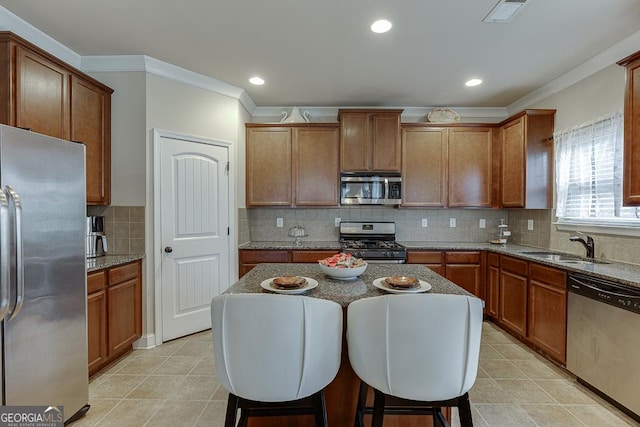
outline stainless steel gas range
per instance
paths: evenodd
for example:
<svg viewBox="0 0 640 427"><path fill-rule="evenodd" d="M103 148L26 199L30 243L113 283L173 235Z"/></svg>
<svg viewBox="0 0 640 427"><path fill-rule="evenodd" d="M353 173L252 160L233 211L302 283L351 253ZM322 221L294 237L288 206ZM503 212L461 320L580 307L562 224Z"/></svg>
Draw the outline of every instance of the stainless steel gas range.
<svg viewBox="0 0 640 427"><path fill-rule="evenodd" d="M396 235L396 226L394 222L378 221L341 221L339 228L339 236L342 252L348 253L372 263L406 263L406 248L395 241Z"/></svg>

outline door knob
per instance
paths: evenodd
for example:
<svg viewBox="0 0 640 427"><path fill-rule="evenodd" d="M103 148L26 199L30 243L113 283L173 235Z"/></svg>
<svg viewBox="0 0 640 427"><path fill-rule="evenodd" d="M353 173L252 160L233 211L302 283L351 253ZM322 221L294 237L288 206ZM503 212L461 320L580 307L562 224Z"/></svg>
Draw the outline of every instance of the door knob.
<svg viewBox="0 0 640 427"><path fill-rule="evenodd" d="M168 246L164 248L164 252L167 253L171 253L173 251L172 247Z"/></svg>

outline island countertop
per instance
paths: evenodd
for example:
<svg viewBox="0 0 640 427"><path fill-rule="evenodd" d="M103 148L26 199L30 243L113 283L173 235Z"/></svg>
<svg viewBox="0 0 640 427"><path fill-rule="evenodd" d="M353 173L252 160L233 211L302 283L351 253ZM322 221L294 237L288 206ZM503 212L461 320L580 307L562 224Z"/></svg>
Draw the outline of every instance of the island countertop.
<svg viewBox="0 0 640 427"><path fill-rule="evenodd" d="M318 286L308 291L305 295L334 301L345 307L350 303L359 299L388 294L373 285L374 279L391 276L412 276L429 283L432 287L429 293L455 294L473 296L462 288L420 264L379 264L369 263L365 273L353 280L342 280L332 279L321 271L317 264L293 263L265 263L258 265L241 278L225 292L230 294L270 292L261 288L261 283L265 280L279 276L290 275L307 277L318 281Z"/></svg>

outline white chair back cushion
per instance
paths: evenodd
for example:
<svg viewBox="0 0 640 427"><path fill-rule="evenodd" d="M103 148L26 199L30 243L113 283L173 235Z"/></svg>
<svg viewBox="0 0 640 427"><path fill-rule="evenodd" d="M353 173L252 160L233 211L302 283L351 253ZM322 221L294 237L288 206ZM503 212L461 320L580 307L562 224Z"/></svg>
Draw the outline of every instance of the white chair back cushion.
<svg viewBox="0 0 640 427"><path fill-rule="evenodd" d="M456 295L431 294L415 295L393 295L361 299L349 305L347 319L347 339L350 362L357 375L369 385L387 394L407 399L423 401L434 401L450 399L463 395L473 386L477 373L482 323L482 302L479 298Z"/></svg>
<svg viewBox="0 0 640 427"><path fill-rule="evenodd" d="M216 296L212 301L211 309L215 364L218 380L229 392L246 399L265 402L279 402L301 399L319 391L331 382L336 375L340 364L341 353L343 312L340 305L331 301L302 296L259 294L233 294Z"/></svg>

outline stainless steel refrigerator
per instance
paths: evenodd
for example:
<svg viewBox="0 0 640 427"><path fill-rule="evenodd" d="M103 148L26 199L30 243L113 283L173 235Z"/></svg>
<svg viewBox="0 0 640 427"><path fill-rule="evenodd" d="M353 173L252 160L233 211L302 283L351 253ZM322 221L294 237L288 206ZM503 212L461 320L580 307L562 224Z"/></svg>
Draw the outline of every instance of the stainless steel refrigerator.
<svg viewBox="0 0 640 427"><path fill-rule="evenodd" d="M0 307L2 405L64 406L64 420L83 414L88 408L87 308L85 241L85 149L83 145L53 138L12 127L0 125Z"/></svg>

